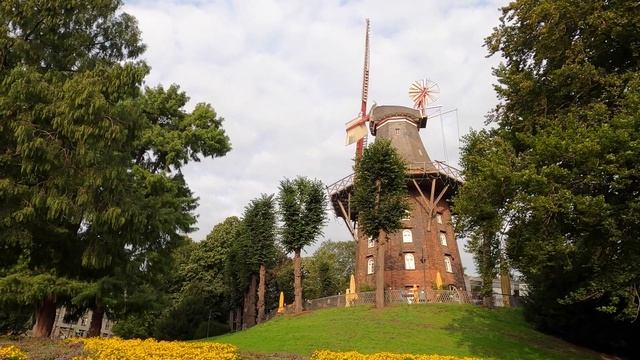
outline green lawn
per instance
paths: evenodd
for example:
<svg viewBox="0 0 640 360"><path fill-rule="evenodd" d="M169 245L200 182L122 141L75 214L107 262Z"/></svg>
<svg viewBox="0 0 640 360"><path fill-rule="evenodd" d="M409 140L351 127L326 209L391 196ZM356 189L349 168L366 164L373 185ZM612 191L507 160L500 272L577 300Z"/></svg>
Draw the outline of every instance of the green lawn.
<svg viewBox="0 0 640 360"><path fill-rule="evenodd" d="M471 356L496 359L597 359L599 355L579 348L558 339L533 330L524 320L520 311L516 309L500 309L490 310L470 305L427 305L392 306L381 311L369 307L337 308L317 311L296 316L292 315L282 316L244 331L209 339L214 341L235 344L244 352L265 353L283 353L308 355L318 348L339 351L354 350L363 353L383 352Z"/></svg>

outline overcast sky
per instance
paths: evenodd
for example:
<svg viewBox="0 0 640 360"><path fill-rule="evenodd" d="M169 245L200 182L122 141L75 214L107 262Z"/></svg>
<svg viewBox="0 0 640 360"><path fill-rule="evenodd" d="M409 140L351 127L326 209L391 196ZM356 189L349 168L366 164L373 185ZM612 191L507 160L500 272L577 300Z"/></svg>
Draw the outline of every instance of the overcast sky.
<svg viewBox="0 0 640 360"><path fill-rule="evenodd" d="M330 184L351 173L355 146L345 146L345 123L354 118L359 110L362 75L365 18L371 18L371 61L369 103L412 106L406 91L413 81L426 77L438 83L440 88L439 100L434 104L459 112L431 119L421 135L431 158L457 166L459 139L472 128L482 128L486 113L496 104L491 67L497 65L499 58L487 58L483 40L498 23L500 1L230 1L126 0L125 11L137 17L148 50L143 57L153 69L146 81L149 86L177 84L191 97L190 107L199 102L211 103L222 118L233 148L225 157L189 164L184 170L189 186L200 199L198 229L191 237L198 241L206 237L214 225L233 215L240 215L248 202L262 193L275 193L281 179L301 175L319 179ZM330 213L330 221L325 230L325 239L348 240L350 236L343 223ZM469 273L475 273L470 255L462 254L463 264Z"/></svg>

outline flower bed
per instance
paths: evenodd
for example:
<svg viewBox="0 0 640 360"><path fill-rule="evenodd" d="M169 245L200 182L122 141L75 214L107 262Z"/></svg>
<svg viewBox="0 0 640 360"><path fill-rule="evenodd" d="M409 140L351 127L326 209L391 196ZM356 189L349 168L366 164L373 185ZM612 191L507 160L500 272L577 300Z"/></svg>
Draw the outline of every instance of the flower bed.
<svg viewBox="0 0 640 360"><path fill-rule="evenodd" d="M174 359L178 360L182 359L195 360L236 360L240 359L237 347L226 344L203 342L180 342L158 341L153 339L141 340L125 340L117 338L94 338L80 339L76 338L69 341L74 342L79 342L84 345L84 349L89 355L73 358L79 360L132 360L155 359Z"/></svg>
<svg viewBox="0 0 640 360"><path fill-rule="evenodd" d="M436 355L423 355L403 354L385 353L387 352L366 355L356 352L335 352L323 350L314 352L309 360L481 360L478 358L450 356Z"/></svg>
<svg viewBox="0 0 640 360"><path fill-rule="evenodd" d="M28 359L27 355L23 352L17 347L12 345L7 345L9 346L0 346L0 360L26 360Z"/></svg>

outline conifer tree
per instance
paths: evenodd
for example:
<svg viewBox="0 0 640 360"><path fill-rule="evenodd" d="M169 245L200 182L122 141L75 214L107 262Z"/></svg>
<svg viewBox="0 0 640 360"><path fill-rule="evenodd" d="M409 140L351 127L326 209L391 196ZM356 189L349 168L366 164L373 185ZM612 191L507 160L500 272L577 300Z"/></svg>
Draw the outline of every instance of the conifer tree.
<svg viewBox="0 0 640 360"><path fill-rule="evenodd" d="M271 266L275 262L276 250L275 244L276 230L276 224L275 201L272 195L266 195L264 194L260 197L252 200L245 209L243 216L243 222L245 229L244 235L249 237L249 242L251 245L252 251L244 255L251 257L250 261L256 264L258 268L258 278L257 318L256 323L264 321L265 313L266 279L267 266Z"/></svg>
<svg viewBox="0 0 640 360"><path fill-rule="evenodd" d="M179 172L180 166L205 156L222 156L231 148L220 121L210 105L198 104L190 114L182 109L188 98L173 85L166 91L160 88L142 90L141 85L149 70L145 63L135 60L144 50L135 19L119 10L121 1L11 1L0 2L0 197L0 245L9 255L0 267L0 301L36 305L34 336L47 337L51 331L56 307L63 304L93 307L98 316L121 289L122 280L132 277L128 272L150 273L162 259L160 255L171 249L181 238L180 232L189 232L195 222L192 212L196 202Z"/></svg>
<svg viewBox="0 0 640 360"><path fill-rule="evenodd" d="M401 228L401 220L409 209L406 184L405 163L389 141L382 139L378 139L365 149L361 158L356 162L355 171L354 192L353 205L358 214L359 228L365 236L375 239L376 245L375 275L376 293L376 308L384 308L385 249L389 234L394 232Z"/></svg>

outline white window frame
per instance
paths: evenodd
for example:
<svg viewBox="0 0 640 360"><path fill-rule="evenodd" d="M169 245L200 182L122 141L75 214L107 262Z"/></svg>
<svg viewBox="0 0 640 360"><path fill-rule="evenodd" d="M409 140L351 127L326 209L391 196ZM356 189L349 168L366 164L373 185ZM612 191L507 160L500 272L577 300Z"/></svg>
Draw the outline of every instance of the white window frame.
<svg viewBox="0 0 640 360"><path fill-rule="evenodd" d="M407 253L404 255L405 265L405 270L415 270L415 258L413 254L411 253Z"/></svg>
<svg viewBox="0 0 640 360"><path fill-rule="evenodd" d="M446 232L439 232L439 236L440 244L444 246L447 246L447 241Z"/></svg>
<svg viewBox="0 0 640 360"><path fill-rule="evenodd" d="M404 221L410 221L411 219L411 212L410 210L406 210L403 218L401 219Z"/></svg>
<svg viewBox="0 0 640 360"><path fill-rule="evenodd" d="M367 274L370 275L375 273L375 262L373 258L374 257L368 257L367 260Z"/></svg>
<svg viewBox="0 0 640 360"><path fill-rule="evenodd" d="M403 243L413 243L413 235L411 230L409 229L404 229L402 232Z"/></svg>
<svg viewBox="0 0 640 360"><path fill-rule="evenodd" d="M367 242L367 247L370 248L374 248L375 246L375 239L374 241L373 237L368 237Z"/></svg>
<svg viewBox="0 0 640 360"><path fill-rule="evenodd" d="M436 216L436 220L438 224L443 224L443 217L441 213L437 213Z"/></svg>
<svg viewBox="0 0 640 360"><path fill-rule="evenodd" d="M445 266L445 270L450 273L453 273L452 265L452 261L450 257L449 256L445 256L444 259Z"/></svg>

